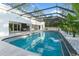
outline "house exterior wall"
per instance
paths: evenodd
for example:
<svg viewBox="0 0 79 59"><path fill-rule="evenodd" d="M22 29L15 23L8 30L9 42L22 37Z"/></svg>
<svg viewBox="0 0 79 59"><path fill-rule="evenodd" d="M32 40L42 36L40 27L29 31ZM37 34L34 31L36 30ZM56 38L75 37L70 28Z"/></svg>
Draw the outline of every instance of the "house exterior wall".
<svg viewBox="0 0 79 59"><path fill-rule="evenodd" d="M0 36L2 37L3 36L7 36L9 33L8 22L9 22L8 18L7 16L6 18L7 14L3 13L0 12Z"/></svg>
<svg viewBox="0 0 79 59"><path fill-rule="evenodd" d="M36 25L40 26L40 30L44 30L45 28L45 22L40 22L32 19L31 21L32 25ZM31 27L31 29L32 29L32 28Z"/></svg>
<svg viewBox="0 0 79 59"><path fill-rule="evenodd" d="M40 26L40 30L42 30L45 26L44 27L45 23L43 22L39 22L35 20L31 19L30 19L26 17L25 18L18 15L10 12L5 12L7 13L0 12L0 37L4 36L8 36L9 34L9 21L17 22L24 23L28 24L30 27L31 30L32 25L39 25Z"/></svg>

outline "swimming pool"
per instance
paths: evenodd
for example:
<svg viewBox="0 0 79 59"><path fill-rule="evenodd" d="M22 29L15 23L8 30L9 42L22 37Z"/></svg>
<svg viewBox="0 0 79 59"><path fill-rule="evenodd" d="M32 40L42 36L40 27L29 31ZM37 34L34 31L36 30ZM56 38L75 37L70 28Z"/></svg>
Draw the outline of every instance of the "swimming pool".
<svg viewBox="0 0 79 59"><path fill-rule="evenodd" d="M16 46L24 49L30 51L34 53L37 53L43 56L64 56L62 55L69 56L70 55L67 49L62 40L64 39L61 37L59 32L53 31L45 31L43 32L33 33L30 35L26 36L22 36L18 37L10 38L4 41L11 43L9 44L12 44Z"/></svg>

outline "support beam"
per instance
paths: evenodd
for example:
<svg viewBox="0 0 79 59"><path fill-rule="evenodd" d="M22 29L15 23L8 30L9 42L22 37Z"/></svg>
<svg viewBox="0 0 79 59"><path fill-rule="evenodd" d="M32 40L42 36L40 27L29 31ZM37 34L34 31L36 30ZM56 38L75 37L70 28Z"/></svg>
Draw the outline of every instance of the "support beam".
<svg viewBox="0 0 79 59"><path fill-rule="evenodd" d="M65 10L70 12L75 13L74 11L63 7L58 6L58 8Z"/></svg>
<svg viewBox="0 0 79 59"><path fill-rule="evenodd" d="M13 33L14 31L14 22L12 23L13 25Z"/></svg>
<svg viewBox="0 0 79 59"><path fill-rule="evenodd" d="M20 22L20 30L21 32L21 27L22 27Z"/></svg>
<svg viewBox="0 0 79 59"><path fill-rule="evenodd" d="M6 11L9 11L13 9L17 8L24 5L26 3L22 3L22 4L16 6Z"/></svg>
<svg viewBox="0 0 79 59"><path fill-rule="evenodd" d="M54 8L58 8L63 9L70 12L75 13L74 11L63 7L57 6L53 6L55 7L51 7L39 10L31 12L29 12L22 14L22 15L35 13L36 12L47 10Z"/></svg>
<svg viewBox="0 0 79 59"><path fill-rule="evenodd" d="M55 7L51 7L43 9L42 9L35 11L29 12L21 15L29 14L41 11L50 9L55 8L58 6L53 6Z"/></svg>
<svg viewBox="0 0 79 59"><path fill-rule="evenodd" d="M49 15L58 14L64 17L65 17L67 16L60 13L48 13L50 14L45 14L37 16L33 16L36 17L37 17Z"/></svg>

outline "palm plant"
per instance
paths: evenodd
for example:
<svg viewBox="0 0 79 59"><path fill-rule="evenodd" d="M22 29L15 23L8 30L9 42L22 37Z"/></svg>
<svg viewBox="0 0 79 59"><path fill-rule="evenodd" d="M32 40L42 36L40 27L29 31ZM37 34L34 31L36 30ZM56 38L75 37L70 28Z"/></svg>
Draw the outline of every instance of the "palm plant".
<svg viewBox="0 0 79 59"><path fill-rule="evenodd" d="M73 14L73 15L69 13L68 14L66 20L61 21L60 24L60 28L61 28L66 31L71 32L73 35L74 38L77 32L78 34L79 29L78 25L79 27L79 7L78 9L79 5L79 4L72 4L72 7L76 14L77 15Z"/></svg>
<svg viewBox="0 0 79 59"><path fill-rule="evenodd" d="M76 16L77 20L76 18L77 25L76 26L78 29L77 30L79 31L79 26L78 28L79 24L79 3L74 3L73 2L72 7L76 14ZM78 32L78 33L79 33L79 32Z"/></svg>
<svg viewBox="0 0 79 59"><path fill-rule="evenodd" d="M59 27L63 30L67 32L72 32L73 36L74 38L75 36L75 35L78 31L79 28L77 27L79 26L78 22L74 21L78 18L77 17L70 14L68 14L66 20L62 20L60 23L60 26Z"/></svg>
<svg viewBox="0 0 79 59"><path fill-rule="evenodd" d="M67 26L69 29L67 30L73 33L73 37L75 37L76 32L77 34L78 28L77 26L78 24L79 23L74 21L77 20L77 17L70 14L68 14L67 17Z"/></svg>
<svg viewBox="0 0 79 59"><path fill-rule="evenodd" d="M79 18L79 3L72 3L72 8L75 12L77 17Z"/></svg>

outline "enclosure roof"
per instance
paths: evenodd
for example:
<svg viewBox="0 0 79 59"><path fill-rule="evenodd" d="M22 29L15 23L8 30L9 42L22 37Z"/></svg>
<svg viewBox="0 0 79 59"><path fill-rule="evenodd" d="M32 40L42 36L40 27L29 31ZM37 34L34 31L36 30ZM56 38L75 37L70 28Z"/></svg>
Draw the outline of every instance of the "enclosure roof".
<svg viewBox="0 0 79 59"><path fill-rule="evenodd" d="M47 3L32 3L34 4L30 3L5 3L3 4L10 7L10 8L6 10L17 14L18 14L18 15L26 17L26 16L29 17L35 17L37 19L43 19L41 18L45 19L43 18L50 16L54 17L56 15L57 16L66 17L66 16L68 12L71 13L75 13L72 9L72 8L71 4L67 3L68 4L62 3L57 3L59 4L55 3L49 3L51 4Z"/></svg>

